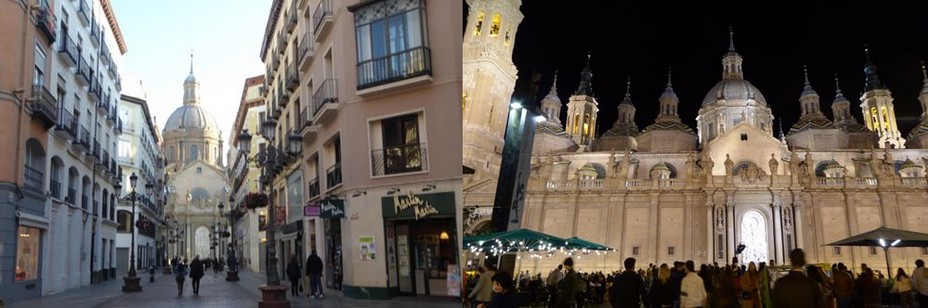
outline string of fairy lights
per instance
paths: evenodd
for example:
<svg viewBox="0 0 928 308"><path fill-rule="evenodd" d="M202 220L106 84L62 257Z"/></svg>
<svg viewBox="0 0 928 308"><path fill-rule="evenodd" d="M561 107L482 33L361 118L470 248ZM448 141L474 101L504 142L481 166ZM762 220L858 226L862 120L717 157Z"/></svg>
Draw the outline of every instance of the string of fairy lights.
<svg viewBox="0 0 928 308"><path fill-rule="evenodd" d="M523 240L510 240L491 239L477 241L476 244L472 243L467 243L467 248L470 253L477 254L483 254L484 258L497 257L503 254L512 253L529 253L530 258L549 258L558 255L568 255L580 258L584 255L594 254L597 256L604 255L615 251L613 248L600 247L604 249L591 249L587 247L577 247L568 242L554 242L543 240L534 240L527 242Z"/></svg>

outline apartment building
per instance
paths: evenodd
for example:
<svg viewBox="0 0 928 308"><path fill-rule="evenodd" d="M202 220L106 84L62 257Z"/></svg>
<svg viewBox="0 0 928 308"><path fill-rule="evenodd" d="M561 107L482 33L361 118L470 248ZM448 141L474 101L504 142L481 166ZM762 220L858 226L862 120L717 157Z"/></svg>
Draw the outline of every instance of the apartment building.
<svg viewBox="0 0 928 308"><path fill-rule="evenodd" d="M278 149L287 149L288 140L302 140L301 151L288 154L290 164L274 171L277 175L268 195L276 207L278 256L295 255L303 261L312 249L325 260L324 284L329 288L341 289L347 297L384 299L399 295L456 296L447 286L448 273L458 271L461 225L455 215L462 211L461 125L461 72L460 25L462 21L461 5L445 1L407 0L358 1L354 0L276 0L272 5L260 54L267 67L264 89L267 116L261 123L276 130L268 144Z"/></svg>

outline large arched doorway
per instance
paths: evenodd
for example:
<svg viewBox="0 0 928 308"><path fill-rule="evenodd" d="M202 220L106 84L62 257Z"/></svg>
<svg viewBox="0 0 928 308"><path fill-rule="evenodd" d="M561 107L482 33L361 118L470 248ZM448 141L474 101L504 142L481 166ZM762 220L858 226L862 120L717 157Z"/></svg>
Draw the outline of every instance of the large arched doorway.
<svg viewBox="0 0 928 308"><path fill-rule="evenodd" d="M211 242L210 237L210 233L209 229L203 226L201 226L196 229L195 234L195 254L200 256L201 258L205 258L210 256L210 246Z"/></svg>
<svg viewBox="0 0 928 308"><path fill-rule="evenodd" d="M747 264L751 262L759 263L768 261L768 244L766 218L756 210L746 211L742 218L740 226L740 235L741 243L746 246L739 258L742 264Z"/></svg>

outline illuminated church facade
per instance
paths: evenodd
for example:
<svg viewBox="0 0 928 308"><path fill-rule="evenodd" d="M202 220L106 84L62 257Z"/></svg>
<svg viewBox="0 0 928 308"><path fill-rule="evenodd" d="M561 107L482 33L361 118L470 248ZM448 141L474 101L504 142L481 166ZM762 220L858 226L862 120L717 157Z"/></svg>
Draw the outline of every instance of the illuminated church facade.
<svg viewBox="0 0 928 308"><path fill-rule="evenodd" d="M743 263L774 260L778 264L787 263L789 250L802 247L811 263L843 262L856 268L863 262L880 268L886 263L882 250L862 247L832 247L823 245L883 226L928 233L928 191L925 168L928 163L928 75L923 72L923 87L918 98L922 108L920 123L904 138L897 126L892 92L879 80L875 64L868 59L863 70L866 76L865 92L859 99L864 114L862 124L850 109L851 101L842 94L839 83L831 104L833 119L821 112L821 97L807 79L803 87L797 87L800 118L787 132L775 137L774 116L762 92L743 77L744 59L734 48L733 39L722 59L722 79L707 92L696 117L697 127L691 128L681 120L670 74L664 91L658 99L661 108L654 121L640 130L635 121L635 107L629 90L618 106L618 119L610 129L595 137L594 130L601 105L592 92L592 71L589 65L582 71L580 85L564 106L554 85L539 103L546 119L536 127L528 188L520 221L522 227L566 238L575 236L617 249L605 257L580 255L579 268L618 270L624 257L637 257L639 265L667 263L677 260L693 260L699 263L729 264L739 244L746 245L739 257ZM472 208L464 218L472 231L489 222L496 186L504 126L487 120L501 116L487 111L507 110L515 79L511 48L521 16L519 0L499 1L469 0L470 9L464 41L464 164L475 172L465 177L465 207ZM890 249L891 266L912 269L915 259L928 258L928 248ZM521 268L546 273L562 259L541 257L524 263Z"/></svg>

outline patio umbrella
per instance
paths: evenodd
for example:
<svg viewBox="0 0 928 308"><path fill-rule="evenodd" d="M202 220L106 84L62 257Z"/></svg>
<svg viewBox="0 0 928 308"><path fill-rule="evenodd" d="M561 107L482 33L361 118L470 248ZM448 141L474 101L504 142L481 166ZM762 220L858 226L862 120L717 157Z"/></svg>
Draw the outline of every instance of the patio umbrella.
<svg viewBox="0 0 928 308"><path fill-rule="evenodd" d="M525 251L536 252L551 252L561 249L568 248L567 240L559 237L528 229L519 229L515 230L493 233L480 236L465 237L463 242L466 249L474 253L478 253L482 252L497 255L513 252L518 255ZM519 258L516 274L521 270L521 258Z"/></svg>
<svg viewBox="0 0 928 308"><path fill-rule="evenodd" d="M567 247L573 249L578 249L582 250L584 249L588 250L605 251L611 251L615 249L603 245L592 242L576 237L571 237L566 240Z"/></svg>
<svg viewBox="0 0 928 308"><path fill-rule="evenodd" d="M928 234L884 227L881 227L876 229L849 237L823 246L850 246L879 247L883 248L887 266L887 276L892 274L889 262L888 252L888 248L893 247L924 247L928 246Z"/></svg>

